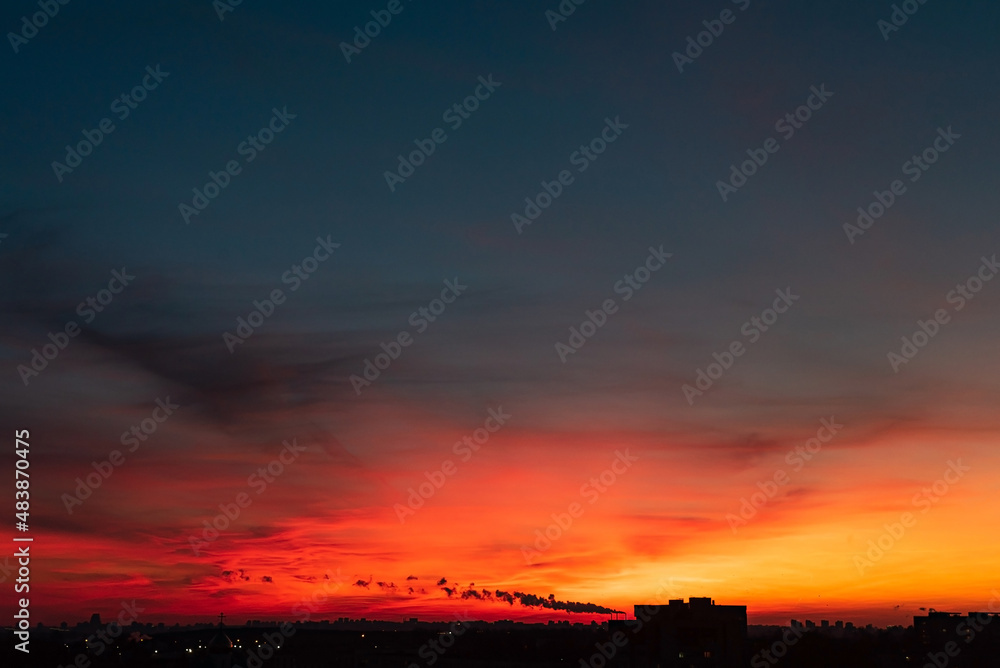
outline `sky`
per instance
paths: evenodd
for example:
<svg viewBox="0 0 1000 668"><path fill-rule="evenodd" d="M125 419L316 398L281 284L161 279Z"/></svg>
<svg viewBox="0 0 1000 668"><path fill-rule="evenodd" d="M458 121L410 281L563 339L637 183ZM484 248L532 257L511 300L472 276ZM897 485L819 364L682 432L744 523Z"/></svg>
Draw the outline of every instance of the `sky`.
<svg viewBox="0 0 1000 668"><path fill-rule="evenodd" d="M600 620L607 616L505 602L499 590L632 612L632 605L699 596L748 607L749 623L786 623L790 617L906 625L922 609L982 611L996 594L998 455L998 304L995 166L999 8L988 1L929 2L895 16L892 3L634 2L539 3L305 2L68 3L31 31L38 5L21 0L3 5L4 152L0 167L0 411L8 445L4 467L29 460L33 619L49 624L83 619L136 599L148 621L365 617ZM10 435L28 429L28 455Z"/></svg>

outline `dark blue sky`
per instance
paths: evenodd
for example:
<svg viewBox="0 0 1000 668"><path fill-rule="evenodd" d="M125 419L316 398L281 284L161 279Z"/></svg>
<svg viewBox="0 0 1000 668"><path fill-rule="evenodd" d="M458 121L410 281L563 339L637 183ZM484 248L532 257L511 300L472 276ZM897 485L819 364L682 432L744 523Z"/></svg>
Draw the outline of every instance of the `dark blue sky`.
<svg viewBox="0 0 1000 668"><path fill-rule="evenodd" d="M351 310L349 329L381 326L372 307L427 288L451 274L467 277L480 297L531 321L531 303L563 305L544 342L655 243L674 251L673 274L655 289L679 294L655 308L674 315L664 326L684 330L689 316L706 325L707 312L757 300L780 284L829 293L822 307L833 316L859 302L881 311L901 303L881 294L888 281L919 282L961 270L993 227L993 189L987 187L994 148L996 13L989 3L928 4L885 42L875 23L891 11L872 3L766 4L705 3L680 9L660 2L621 6L587 2L552 32L540 4L528 7L486 3L425 6L411 2L349 65L338 47L377 7L360 3L271 5L244 3L220 21L209 2L161 7L123 3L99 9L69 4L3 64L8 95L2 196L11 237L7 250L30 249L86 285L100 281L106 265L133 265L176 314L160 325L218 329L233 314L204 301L220 284L237 291L268 283L309 249L315 235L333 234L343 252L307 300L332 299ZM939 126L954 126L964 139L876 230L851 247L841 227L876 188L887 188L906 158L931 143ZM509 217L568 165L569 154L598 134L606 117L620 117L629 130L530 227L518 237ZM287 108L298 117L191 225L184 225L177 206L234 157L239 143L267 123L273 107ZM823 84L835 95L739 193L722 203L715 183L772 135L775 121L807 100L811 86ZM492 74L502 85L407 182L390 193L382 174L442 123L442 112L474 91L479 76ZM141 81L146 65L158 65L171 75L61 184L50 165L109 113L109 102ZM727 6L737 18L681 75L670 56ZM8 24L16 25L20 10L10 8Z"/></svg>
<svg viewBox="0 0 1000 668"><path fill-rule="evenodd" d="M72 245L150 263L139 249L155 246L162 255L202 264L224 258L220 269L256 271L280 250L298 251L294 233L334 232L345 243L345 260L362 271L392 257L377 273L387 278L436 280L442 263L469 272L496 265L496 244L513 244L502 263L532 280L541 248L561 247L568 261L619 265L632 249L664 237L708 275L737 269L753 255L788 261L768 249L820 240L838 245L837 223L940 125L953 125L975 139L962 148L965 160L934 171L935 188L971 186L988 147L993 106L996 15L989 3L928 4L886 43L874 24L889 11L873 3L751 4L745 13L725 2L676 8L660 2L623 7L587 2L553 33L542 13L549 6L473 3L428 7L413 2L349 65L336 47L377 7L361 3L242 4L220 22L208 2L161 7L123 3L99 9L71 4L3 64L8 102L4 195L6 206L71 231ZM513 239L505 222L522 198L563 167L573 149L595 135L605 116L621 115L629 132L524 239ZM189 229L177 226L176 203L233 155L240 140L263 125L276 104L299 114L292 128ZM802 103L811 85L825 83L837 96L735 200L723 206L713 186L735 158L773 133L773 120ZM410 143L442 125L441 112L473 91L478 76L491 73L504 84L409 182L390 195L381 174ZM49 165L80 132L108 114L109 101L137 83L150 64L172 74L77 171L57 185ZM706 20L728 4L738 20L682 75L670 58ZM947 207L969 229L990 229L969 198L958 196ZM941 225L917 222L921 234L942 235ZM8 24L15 25L26 7L8 9ZM787 211L768 209L778 197Z"/></svg>
<svg viewBox="0 0 1000 668"><path fill-rule="evenodd" d="M190 406L175 447L223 433L262 446L308 422L317 434L336 434L348 464L378 471L390 452L432 452L433 439L404 446L379 431L398 407L426 412L413 433L436 433L429 424L475 425L485 405L517 406L529 440L546 433L633 432L669 440L657 451L696 461L707 446L730 465L716 479L757 466L821 414L854 415L851 447L878 447L877 438L899 428L983 432L994 424L997 285L989 287L918 357L895 374L886 356L990 255L998 251L996 173L1000 9L992 2L930 0L885 40L877 24L893 12L889 2L585 2L553 31L544 13L559 3L410 3L348 64L340 46L387 3L244 1L220 21L211 1L89 3L73 0L17 50L2 55L4 152L0 167L0 308L4 322L2 400L12 414L52 420L55 435L87 434L78 445L59 445L52 456L54 513L62 488L115 438L115 420L170 392ZM123 266L138 277L44 373L25 385L17 369L94 294ZM802 299L693 407L681 391L786 287ZM469 289L360 397L349 380L456 276ZM231 356L221 338L301 260L328 236L341 247ZM725 202L716 183L777 133L774 123L806 102L814 86L834 94ZM565 365L553 348L608 297L621 308ZM383 174L440 126L448 137L413 175L390 192ZM898 178L908 190L872 228L850 243L843 228ZM232 159L243 171L188 225L177 209ZM520 235L510 218L566 168L575 181ZM672 56L726 8L736 19L681 74ZM107 116L117 127L59 183L51 166ZM674 255L627 304L613 287L660 246ZM916 183L903 174L903 164L949 127L960 137ZM251 163L238 151L241 142L268 124L275 108L296 116ZM170 74L122 121L110 106L156 66ZM601 133L608 118L628 126L583 173L570 156ZM501 85L454 131L441 116L476 90L482 76ZM20 1L4 5L0 26L14 32L37 5ZM333 485L361 509L374 504Z"/></svg>

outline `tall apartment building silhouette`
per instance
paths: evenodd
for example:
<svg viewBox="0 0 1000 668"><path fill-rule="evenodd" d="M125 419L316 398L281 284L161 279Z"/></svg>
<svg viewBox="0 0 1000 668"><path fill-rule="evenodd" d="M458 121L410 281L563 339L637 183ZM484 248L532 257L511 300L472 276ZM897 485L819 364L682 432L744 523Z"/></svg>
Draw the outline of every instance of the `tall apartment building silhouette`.
<svg viewBox="0 0 1000 668"><path fill-rule="evenodd" d="M638 668L658 666L665 668L743 668L747 633L747 607L716 605L712 599L693 597L686 602L682 599L670 600L666 606L635 606L636 619L648 618L632 644L629 663Z"/></svg>

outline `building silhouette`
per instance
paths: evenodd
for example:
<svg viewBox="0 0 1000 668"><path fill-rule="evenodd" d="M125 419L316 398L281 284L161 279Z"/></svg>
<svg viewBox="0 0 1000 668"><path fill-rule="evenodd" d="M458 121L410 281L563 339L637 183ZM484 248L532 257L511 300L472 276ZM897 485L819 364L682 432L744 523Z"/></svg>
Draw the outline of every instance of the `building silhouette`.
<svg viewBox="0 0 1000 668"><path fill-rule="evenodd" d="M237 658L235 650L235 645L232 640L226 633L223 621L226 615L220 614L220 621L218 625L218 632L211 638L207 644L206 649L208 656L202 661L203 665L213 668L235 668Z"/></svg>
<svg viewBox="0 0 1000 668"><path fill-rule="evenodd" d="M920 642L926 647L935 648L944 646L950 642L959 642L963 645L969 645L978 638L981 643L984 639L994 646L1000 644L1000 614L993 613L971 612L966 615L950 612L930 611L926 616L914 616L914 629Z"/></svg>
<svg viewBox="0 0 1000 668"><path fill-rule="evenodd" d="M682 599L670 600L667 606L635 606L636 619L649 618L637 635L632 656L632 664L637 667L656 666L663 668L743 668L747 634L747 606L730 606L716 605L712 599L692 597L687 603Z"/></svg>

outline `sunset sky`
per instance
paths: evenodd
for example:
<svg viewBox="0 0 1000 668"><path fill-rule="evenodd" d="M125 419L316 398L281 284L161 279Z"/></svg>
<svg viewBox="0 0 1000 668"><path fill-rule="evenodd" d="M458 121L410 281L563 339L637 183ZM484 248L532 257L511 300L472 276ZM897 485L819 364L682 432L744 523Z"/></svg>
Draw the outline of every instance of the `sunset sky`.
<svg viewBox="0 0 1000 668"><path fill-rule="evenodd" d="M71 3L0 60L5 92L0 190L0 416L9 439L3 467L13 470L13 431L30 429L34 621L76 621L136 599L143 621L301 619L304 601L313 601L312 618L604 619L465 595L468 589L525 593L628 611L636 604L699 596L748 607L749 623L787 623L789 617L907 625L921 609L980 611L997 594L996 553L1000 550L999 282L996 177L1000 7L983 1L927 2L896 31L880 30L892 3L586 2L551 28L556 2L409 3L356 54L343 47L387 2L245 2L220 15L208 0L169 3ZM675 55L725 11L732 21L680 72ZM398 165L439 129L445 137L411 174ZM15 32L36 3L6 3L0 24ZM765 154L768 160L731 193L732 166ZM858 208L891 199L885 213L858 232ZM80 329L40 370L46 347L71 323ZM102 139L68 172L67 149L87 139ZM251 333L237 323L281 290ZM804 104L810 118L786 133L779 122ZM225 185L193 215L212 172ZM559 194L530 222L530 200L547 191ZM204 528L227 509L238 516L214 537ZM147 83L133 109L115 100ZM251 150L248 136L274 138Z"/></svg>

